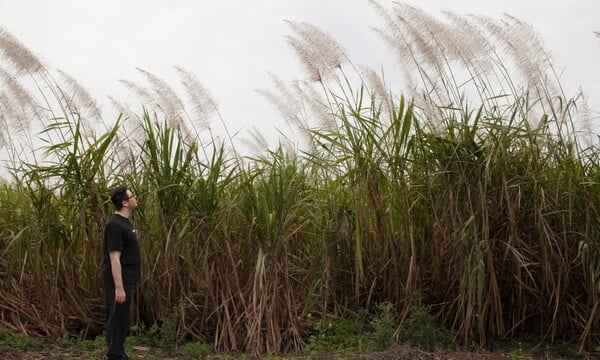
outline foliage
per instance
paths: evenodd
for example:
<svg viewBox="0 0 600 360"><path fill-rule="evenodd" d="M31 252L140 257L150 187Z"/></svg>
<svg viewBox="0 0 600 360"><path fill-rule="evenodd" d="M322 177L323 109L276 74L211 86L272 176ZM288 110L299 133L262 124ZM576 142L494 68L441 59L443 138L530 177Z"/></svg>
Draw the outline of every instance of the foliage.
<svg viewBox="0 0 600 360"><path fill-rule="evenodd" d="M0 347L6 347L10 348L15 349L22 352L32 349L41 347L43 343L42 340L29 336L22 334L10 334L2 329L0 332Z"/></svg>
<svg viewBox="0 0 600 360"><path fill-rule="evenodd" d="M371 331L368 337L372 343L369 347L371 350L382 351L391 347L394 343L394 335L397 324L396 323L396 318L394 306L391 302L385 302L377 305L378 312L371 321Z"/></svg>
<svg viewBox="0 0 600 360"><path fill-rule="evenodd" d="M432 350L436 348L454 348L457 344L454 336L448 332L436 325L435 320L431 312L431 307L422 305L413 308L408 318L402 324L400 328L400 333L399 340L402 342L408 342L413 346L428 350Z"/></svg>
<svg viewBox="0 0 600 360"><path fill-rule="evenodd" d="M360 318L348 319L323 318L316 322L314 329L314 334L309 337L305 351L311 354L317 354L326 351L341 351L350 352L359 350L362 346L362 340L365 334L365 328L363 322Z"/></svg>
<svg viewBox="0 0 600 360"><path fill-rule="evenodd" d="M176 309L160 323L155 323L151 326L135 325L131 326L130 335L127 339L126 345L130 348L134 346L144 345L160 349L172 354L178 344L179 311Z"/></svg>
<svg viewBox="0 0 600 360"><path fill-rule="evenodd" d="M184 354L192 357L196 359L203 358L209 354L213 348L212 344L205 343L201 342L194 341L185 343L181 346L180 351Z"/></svg>
<svg viewBox="0 0 600 360"><path fill-rule="evenodd" d="M339 319L325 317L317 321L314 327L313 333L309 338L305 350L312 355L326 351L343 351L346 353L350 353L358 351L382 351L391 347L394 342L394 334L396 326L395 312L393 304L387 302L377 305L377 311L369 318L364 311L360 311L347 318L337 318Z"/></svg>
<svg viewBox="0 0 600 360"><path fill-rule="evenodd" d="M563 343L559 343L549 346L547 351L550 357L558 358L579 359L585 358L585 355L581 352L575 347L571 344ZM598 349L594 350L599 353Z"/></svg>
<svg viewBox="0 0 600 360"><path fill-rule="evenodd" d="M103 349L106 345L105 335L98 336L93 339L85 339L80 337L76 337L65 335L56 342L59 347L69 349L86 350L90 350Z"/></svg>

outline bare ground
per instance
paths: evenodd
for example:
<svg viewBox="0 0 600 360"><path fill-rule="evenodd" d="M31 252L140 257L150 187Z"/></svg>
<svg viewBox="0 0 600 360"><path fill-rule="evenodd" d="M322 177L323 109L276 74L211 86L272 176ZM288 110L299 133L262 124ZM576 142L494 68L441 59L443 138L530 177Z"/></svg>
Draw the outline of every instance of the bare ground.
<svg viewBox="0 0 600 360"><path fill-rule="evenodd" d="M350 359L375 360L464 360L501 360L550 359L554 360L561 359L600 359L600 354L587 354L581 357L551 356L542 351L526 353L507 352L499 351L492 352L478 351L441 351L428 352L402 344L384 352L375 352L356 354L326 353L310 356L267 357L270 359L297 359L333 360ZM79 350L59 348L29 350L24 352L5 347L0 347L0 359L9 360L63 360L86 359L103 359L103 349L91 350ZM151 359L158 360L175 359L186 360L194 358L183 354L169 355L157 350L142 348L133 351L129 356L132 360L136 359L145 360ZM253 357L246 355L224 354L211 354L205 359L260 359L260 357Z"/></svg>

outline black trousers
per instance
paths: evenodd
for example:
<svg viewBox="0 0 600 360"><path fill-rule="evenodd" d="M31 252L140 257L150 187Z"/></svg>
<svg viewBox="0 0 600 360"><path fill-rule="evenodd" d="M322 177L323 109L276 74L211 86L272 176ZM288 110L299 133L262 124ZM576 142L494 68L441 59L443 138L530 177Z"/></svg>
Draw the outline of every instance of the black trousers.
<svg viewBox="0 0 600 360"><path fill-rule="evenodd" d="M125 283L124 288L126 296L125 302L120 304L115 302L115 286L111 279L105 279L104 284L106 319L106 339L107 351L106 355L108 360L124 360L129 359L125 353L124 344L129 331L132 298L134 293L135 287L135 283Z"/></svg>

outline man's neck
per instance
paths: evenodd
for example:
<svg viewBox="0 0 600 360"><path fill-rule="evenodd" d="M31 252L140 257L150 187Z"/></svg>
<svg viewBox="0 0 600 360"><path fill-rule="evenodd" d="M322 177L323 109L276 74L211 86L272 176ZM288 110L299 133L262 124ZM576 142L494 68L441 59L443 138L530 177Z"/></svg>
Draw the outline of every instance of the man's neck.
<svg viewBox="0 0 600 360"><path fill-rule="evenodd" d="M115 213L120 215L121 216L125 218L129 218L130 212L124 209L123 210L117 211Z"/></svg>

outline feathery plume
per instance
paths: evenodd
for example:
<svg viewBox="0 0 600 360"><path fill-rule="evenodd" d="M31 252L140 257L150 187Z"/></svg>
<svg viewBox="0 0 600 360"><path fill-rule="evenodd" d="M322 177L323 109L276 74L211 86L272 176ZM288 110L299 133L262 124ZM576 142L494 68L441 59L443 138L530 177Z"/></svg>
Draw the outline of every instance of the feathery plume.
<svg viewBox="0 0 600 360"><path fill-rule="evenodd" d="M512 98L516 99L524 96L528 97L535 94L535 98L533 102L543 107L541 100L545 98L541 92L544 86L541 81L546 77L539 64L539 59L534 59L534 52L536 56L540 53L540 49L535 49L529 44L528 39L523 37L521 33L511 26L504 20L498 20L483 16L469 16L486 31L488 35L492 37L499 46L503 53L507 55L512 61L512 67L507 67L501 63L503 77L510 86ZM529 114L527 118L534 119L539 118L534 115L535 109L533 105L523 110ZM515 77L510 74L512 69L516 70L521 80L515 83ZM532 38L532 44L536 42ZM540 46L538 42L536 46Z"/></svg>
<svg viewBox="0 0 600 360"><path fill-rule="evenodd" d="M411 84L408 88L409 95L411 99L418 99L420 96L414 77L415 72L423 79L424 66L423 68L424 61L420 59L412 40L405 29L404 20L399 20L397 16L391 10L387 10L375 0L369 0L369 2L375 9L376 13L380 16L384 23L384 28L373 28L377 36L385 42L397 55L398 62L404 74L407 84Z"/></svg>
<svg viewBox="0 0 600 360"><path fill-rule="evenodd" d="M117 112L119 114L121 114L126 118L132 117L133 114L129 111L125 105L110 95L106 97L109 99L109 100L112 106Z"/></svg>
<svg viewBox="0 0 600 360"><path fill-rule="evenodd" d="M78 109L82 109L86 111L84 118L90 117L90 120L100 120L102 116L96 101L82 85L70 75L58 69L58 73L64 84L66 89L71 96L72 101L69 102L68 106L74 105Z"/></svg>
<svg viewBox="0 0 600 360"><path fill-rule="evenodd" d="M446 105L450 103L449 96L439 89L446 89L439 86L437 79L446 81L448 77L444 70L443 58L447 55L440 51L440 46L433 46L429 33L421 33L423 25L415 22L411 17L422 17L415 8L398 5L391 11L385 10L377 1L369 0L383 20L385 25L384 29L376 29L376 34L393 49L399 56L400 64L405 66L404 71L409 80L415 70L421 79L422 85L426 88L425 92L436 96L436 102ZM426 20L431 23L430 19ZM435 25L441 27L442 25Z"/></svg>
<svg viewBox="0 0 600 360"><path fill-rule="evenodd" d="M108 96L108 98L111 103L113 107L118 113L122 115L121 125L125 130L125 134L126 138L130 138L141 142L145 135L141 127L140 121L135 121L136 115L128 109L128 107L111 96Z"/></svg>
<svg viewBox="0 0 600 360"><path fill-rule="evenodd" d="M585 144L589 147L593 144L594 132L592 125L592 112L589 106L588 102L588 98L580 87L579 92L580 96L578 98L576 110L577 110L577 117L578 121L581 125L583 132L583 136Z"/></svg>
<svg viewBox="0 0 600 360"><path fill-rule="evenodd" d="M16 70L20 74L28 73L33 74L40 72L45 68L39 59L23 44L19 40L6 30L0 26L0 51L8 61Z"/></svg>
<svg viewBox="0 0 600 360"><path fill-rule="evenodd" d="M320 127L330 130L334 130L337 126L335 117L331 112L331 107L321 93L319 93L311 83L304 81L294 81L292 86L299 99L300 103L307 105L308 109L305 110L305 113L309 112L316 120ZM308 113L305 117L309 118Z"/></svg>
<svg viewBox="0 0 600 360"><path fill-rule="evenodd" d="M196 76L178 66L173 66L180 77L181 83L184 87L189 98L192 104L192 114L194 123L199 126L200 129L211 129L211 118L214 116L220 116L217 103L211 94L202 83L198 80Z"/></svg>
<svg viewBox="0 0 600 360"><path fill-rule="evenodd" d="M383 105L386 112L388 116L392 116L394 106L392 98L391 92L386 89L384 82L381 76L372 69L367 67L362 67L362 74L375 97L375 100L379 102Z"/></svg>
<svg viewBox="0 0 600 360"><path fill-rule="evenodd" d="M156 101L150 92L140 85L132 81L126 80L118 80L122 84L138 98L148 110L149 112L158 109L160 109L160 105Z"/></svg>
<svg viewBox="0 0 600 360"><path fill-rule="evenodd" d="M12 103L14 98L9 97L6 93L2 92L0 94L0 110L4 115L4 120L6 123L7 130L8 128L11 133L23 134L29 127L29 120L20 109L20 105Z"/></svg>
<svg viewBox="0 0 600 360"><path fill-rule="evenodd" d="M522 51L518 52L520 59L527 58L531 59L543 71L547 69L552 62L551 55L547 52L542 40L532 26L515 17L508 14L503 14L505 31L511 36L511 40L515 42L519 46Z"/></svg>
<svg viewBox="0 0 600 360"><path fill-rule="evenodd" d="M455 32L453 28L429 15L415 7L404 4L396 4L394 9L399 26L403 29L404 34L409 36L414 52L418 56L419 62L417 66L425 89L431 89L430 93L435 94L437 103L443 105L456 104L460 103L460 96L454 73L452 62L465 57L460 41L455 39Z"/></svg>
<svg viewBox="0 0 600 360"><path fill-rule="evenodd" d="M525 77L530 88L534 89L538 95L538 100L540 100L540 104L545 113L556 112L561 106L561 101L558 97L567 98L554 71L552 57L546 49L541 38L532 26L508 14L504 14L506 26L511 32L513 40L525 51L521 53L519 66L527 61L531 62L527 69L536 67L538 73L530 73L534 76ZM558 119L564 121L568 119ZM548 110L546 106L550 107Z"/></svg>
<svg viewBox="0 0 600 360"><path fill-rule="evenodd" d="M39 105L33 97L21 84L16 77L13 76L0 67L0 79L4 84L4 88L9 96L18 102L20 106L20 111L29 116L33 116L41 122L43 116Z"/></svg>
<svg viewBox="0 0 600 360"><path fill-rule="evenodd" d="M441 61L442 57L436 49L428 42L431 41L420 33L419 25L412 23L410 18L413 14L406 15L402 13L403 8L398 6L395 10L396 27L400 30L400 35L404 41L408 42L411 52L413 60L417 62L419 68L428 70L433 69L440 69L442 66Z"/></svg>
<svg viewBox="0 0 600 360"><path fill-rule="evenodd" d="M497 40L503 48L504 53L511 57L516 68L522 75L524 80L529 84L529 88L534 87L538 81L544 78L545 72L549 65L548 61L549 57L546 52L542 44L534 30L528 25L513 17L506 16L506 20L497 20L482 16L470 16L479 24L488 31L488 34Z"/></svg>
<svg viewBox="0 0 600 360"><path fill-rule="evenodd" d="M320 56L321 61L325 67L332 69L340 68L343 63L348 60L348 58L343 48L332 36L313 24L305 22L295 22L287 20L286 22L295 33L305 42L312 45L312 49Z"/></svg>
<svg viewBox="0 0 600 360"><path fill-rule="evenodd" d="M150 83L152 86L153 98L157 100L159 107L167 118L172 127L181 131L187 133L187 127L183 120L182 114L185 110L183 103L173 89L163 80L151 73L141 68L136 68L136 70L142 74Z"/></svg>
<svg viewBox="0 0 600 360"><path fill-rule="evenodd" d="M461 48L467 61L472 61L480 69L485 73L491 69L490 54L495 53L496 51L494 44L488 39L480 28L469 18L453 12L445 11L445 15L453 26L456 33L456 39L459 44L462 44Z"/></svg>
<svg viewBox="0 0 600 360"><path fill-rule="evenodd" d="M292 48L296 51L302 62L307 69L311 80L319 82L334 77L336 69L340 69L342 64L347 61L347 57L343 49L340 44L328 34L316 26L305 22L298 22L286 21L297 37L290 36L286 36L286 39Z"/></svg>
<svg viewBox="0 0 600 360"><path fill-rule="evenodd" d="M2 149L6 147L8 143L7 140L6 134L10 133L9 132L9 131L6 127L6 119L2 111L0 111L0 149Z"/></svg>
<svg viewBox="0 0 600 360"><path fill-rule="evenodd" d="M510 87L498 73L497 65L500 60L497 55L497 51L495 45L484 32L471 18L451 12L444 12L447 18L454 28L456 38L458 43L462 44L462 55L461 60L470 77L468 81L473 83L475 90L481 99L483 105L490 109L498 106L499 97L496 96L506 94L506 87Z"/></svg>
<svg viewBox="0 0 600 360"><path fill-rule="evenodd" d="M372 28L372 29L378 37L386 43L391 51L395 52L397 56L396 59L400 65L400 69L403 73L406 83L413 85L412 89L416 90L415 82L414 77L414 72L417 68L416 63L410 55L406 55L412 51L406 43L405 51L401 50L403 46L399 46L391 36L386 32L381 29L376 28ZM413 92L409 96L413 97L417 94Z"/></svg>
<svg viewBox="0 0 600 360"><path fill-rule="evenodd" d="M119 80L122 84L142 101L144 107L148 113L152 115L156 120L158 112L164 116L168 116L168 111L165 110L164 105L161 105L152 93L140 85L134 82L126 80ZM173 122L173 118L168 119L172 127L179 130L186 138L191 134L181 119L177 122ZM135 119L136 125L140 125L141 121L138 116L129 117L131 119ZM135 127L128 127L132 134L133 134L137 131Z"/></svg>
<svg viewBox="0 0 600 360"><path fill-rule="evenodd" d="M384 28L373 28L377 36L381 38L398 56L399 64L404 68L406 73L412 73L418 63L415 55L408 38L407 38L395 19L395 15L392 14L377 2L373 0L368 0L375 9L377 13L383 20L385 25Z"/></svg>
<svg viewBox="0 0 600 360"><path fill-rule="evenodd" d="M303 122L301 118L301 105L294 93L290 91L283 81L273 74L268 73L271 79L272 84L277 92L277 95L274 91L268 90L257 90L257 92L266 98L275 108L286 121L297 124L302 124Z"/></svg>
<svg viewBox="0 0 600 360"><path fill-rule="evenodd" d="M243 138L239 140L253 151L257 153L263 152L264 150L268 149L268 143L263 135L256 127L252 127L247 133L250 138Z"/></svg>
<svg viewBox="0 0 600 360"><path fill-rule="evenodd" d="M454 28L416 7L405 4L396 4L395 10L398 17L403 19L410 24L414 32L420 36L428 44L427 51L432 51L435 55L448 61L458 59L464 56L465 48L465 42L456 38L456 32Z"/></svg>
<svg viewBox="0 0 600 360"><path fill-rule="evenodd" d="M297 39L293 37L289 36L284 36L287 42L297 54L309 76L309 79L316 82L323 82L323 75L321 70L315 61L311 50L307 46Z"/></svg>
<svg viewBox="0 0 600 360"><path fill-rule="evenodd" d="M294 129L300 132L300 136L309 144L311 138L308 124L306 120L306 114L299 94L291 90L276 76L270 73L269 75L277 93L270 90L257 90L257 92L266 98L276 109L291 129Z"/></svg>

